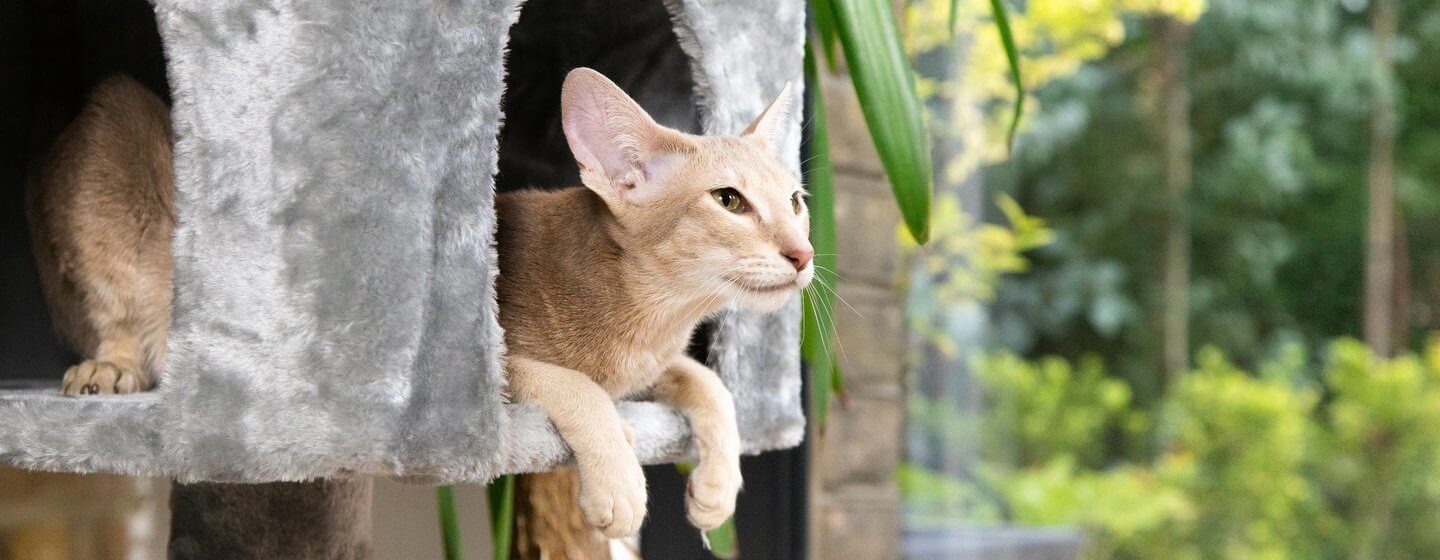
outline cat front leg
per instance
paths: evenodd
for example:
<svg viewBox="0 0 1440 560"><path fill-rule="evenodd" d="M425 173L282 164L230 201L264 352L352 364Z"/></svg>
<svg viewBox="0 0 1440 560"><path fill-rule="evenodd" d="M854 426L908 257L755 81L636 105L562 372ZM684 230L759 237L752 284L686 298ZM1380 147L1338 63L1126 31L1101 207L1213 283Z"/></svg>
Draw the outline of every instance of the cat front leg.
<svg viewBox="0 0 1440 560"><path fill-rule="evenodd" d="M562 438L573 451L580 480L579 503L585 521L613 539L628 536L638 532L646 515L646 483L642 469L627 436L627 430L610 395L584 373L533 359L511 356L507 366L510 392L515 401L537 404L544 410Z"/></svg>
<svg viewBox="0 0 1440 560"><path fill-rule="evenodd" d="M692 525L703 530L713 529L733 515L738 493L742 483L739 461L741 447L733 398L716 373L694 359L682 357L668 367L653 391L656 400L674 407L686 417L690 424L699 456L696 468L690 475L686 499L687 516Z"/></svg>

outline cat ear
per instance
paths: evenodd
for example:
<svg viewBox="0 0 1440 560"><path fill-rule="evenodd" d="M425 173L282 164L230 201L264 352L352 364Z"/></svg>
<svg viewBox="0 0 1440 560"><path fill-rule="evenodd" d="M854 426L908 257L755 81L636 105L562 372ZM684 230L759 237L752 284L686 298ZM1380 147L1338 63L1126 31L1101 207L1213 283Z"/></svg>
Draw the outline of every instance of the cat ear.
<svg viewBox="0 0 1440 560"><path fill-rule="evenodd" d="M747 139L758 142L779 157L782 137L786 129L787 119L792 101L791 86L787 83L778 96L744 131L741 136Z"/></svg>
<svg viewBox="0 0 1440 560"><path fill-rule="evenodd" d="M562 126L569 146L580 167L582 182L605 198L617 197L635 203L644 203L660 192L663 178L679 164L682 156L666 148L675 144L677 134L659 125L637 104L617 86L601 74L588 68L576 68L567 75L561 93Z"/></svg>

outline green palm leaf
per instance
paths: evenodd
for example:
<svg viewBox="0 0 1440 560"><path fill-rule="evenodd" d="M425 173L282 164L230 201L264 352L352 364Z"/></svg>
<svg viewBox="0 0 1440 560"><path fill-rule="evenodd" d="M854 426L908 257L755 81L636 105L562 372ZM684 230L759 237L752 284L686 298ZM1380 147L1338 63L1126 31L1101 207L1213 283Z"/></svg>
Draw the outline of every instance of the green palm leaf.
<svg viewBox="0 0 1440 560"><path fill-rule="evenodd" d="M881 0L832 0L831 4L838 34L867 126L890 183L905 225L916 242L922 244L928 240L931 193L931 162L921 103L916 92L909 63L902 48L890 2Z"/></svg>

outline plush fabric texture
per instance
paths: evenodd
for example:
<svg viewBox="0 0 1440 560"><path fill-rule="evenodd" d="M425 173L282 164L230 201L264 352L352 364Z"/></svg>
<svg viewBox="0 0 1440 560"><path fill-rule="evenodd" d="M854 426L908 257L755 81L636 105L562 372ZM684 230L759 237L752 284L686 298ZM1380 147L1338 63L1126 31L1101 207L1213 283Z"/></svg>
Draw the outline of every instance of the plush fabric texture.
<svg viewBox="0 0 1440 560"><path fill-rule="evenodd" d="M538 408L504 403L503 345L494 302L493 190L507 32L517 16L519 0L461 0L440 3L369 0L160 0L155 8L167 52L176 134L175 308L164 380L156 392L127 396L63 398L51 387L0 392L0 463L41 470L162 475L188 482L301 480L347 473L399 476L434 482L483 481L503 473L542 470L568 460L568 451ZM727 2L677 1L666 3L692 67L705 131L736 133L788 82L799 82L804 15L801 1L732 0ZM736 397L742 435L747 452L793 446L803 435L798 354L798 302L770 317L730 311L716 325L710 356ZM671 462L693 454L685 421L671 409L651 403L623 403L622 413L635 429L637 451L644 463ZM798 169L799 110L795 110L787 143L792 169Z"/></svg>

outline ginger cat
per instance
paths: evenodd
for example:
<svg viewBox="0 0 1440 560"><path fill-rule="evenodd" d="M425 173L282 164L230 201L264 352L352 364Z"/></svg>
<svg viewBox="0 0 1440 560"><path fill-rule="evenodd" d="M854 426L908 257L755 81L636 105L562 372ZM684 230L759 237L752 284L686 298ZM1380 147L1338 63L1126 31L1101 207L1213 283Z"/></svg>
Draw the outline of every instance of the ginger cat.
<svg viewBox="0 0 1440 560"><path fill-rule="evenodd" d="M716 373L684 354L693 330L702 319L736 302L759 312L774 312L814 277L804 193L797 178L781 166L779 142L790 97L788 88L739 137L690 135L658 125L619 88L595 71L581 68L569 73L562 88L562 122L566 139L580 167L583 188L512 193L498 197L500 271L497 289L508 352L507 376L513 400L541 405L575 454L580 518L610 538L631 535L640 528L646 513L645 479L613 401L646 393L681 412L691 424L699 460L689 482L686 505L688 519L699 529L712 529L732 515L740 484L740 441L732 398ZM605 541L574 518L575 474L565 470L522 478L519 552L526 558L604 558Z"/></svg>
<svg viewBox="0 0 1440 560"><path fill-rule="evenodd" d="M581 172L583 188L503 194L496 198L500 268L497 292L509 355L506 372L513 401L539 404L575 453L575 468L522 479L520 552L527 556L598 558L606 555L606 541L585 523L611 538L635 534L646 513L645 479L614 401L646 394L679 410L689 421L699 455L686 498L688 519L701 530L716 527L733 513L740 484L740 442L732 399L717 374L683 353L699 321L735 302L762 312L775 311L814 277L804 194L796 177L781 166L779 141L789 100L789 88L738 137L690 135L658 125L613 83L590 69L576 69L567 76L562 91L563 129ZM62 390L67 395L136 392L158 383L171 305L173 206L172 135L165 103L131 79L117 76L99 84L81 115L63 133L30 190L28 205L37 261L55 325L61 338L87 359L66 372Z"/></svg>
<svg viewBox="0 0 1440 560"><path fill-rule="evenodd" d="M27 210L35 259L53 325L62 342L86 359L65 372L61 389L65 395L127 393L148 390L158 381L170 318L172 267L170 245L174 226L172 140L168 108L160 98L129 77L116 75L97 85L79 116L63 131L27 190Z"/></svg>

